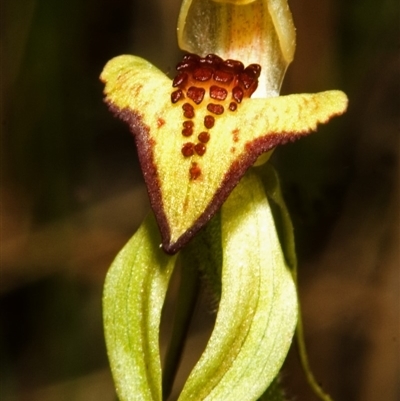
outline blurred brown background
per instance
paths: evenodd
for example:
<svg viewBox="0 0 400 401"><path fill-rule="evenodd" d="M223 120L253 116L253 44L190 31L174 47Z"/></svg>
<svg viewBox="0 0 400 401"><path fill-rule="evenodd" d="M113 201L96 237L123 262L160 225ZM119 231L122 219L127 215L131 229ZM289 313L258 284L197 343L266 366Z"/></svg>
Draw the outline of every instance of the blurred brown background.
<svg viewBox="0 0 400 401"><path fill-rule="evenodd" d="M101 297L104 277L113 257L137 228L149 207L132 139L126 127L111 116L102 102L102 86L97 79L106 60L123 53L132 53L147 58L169 74L180 56L174 35L180 0L25 0L5 1L1 3L1 170L0 394L2 401L115 400L102 334ZM300 265L300 288L310 360L316 376L337 401L394 401L400 399L399 170L399 92L400 78L399 45L399 6L395 0L289 0L298 34L296 57L286 76L282 94L340 88L348 94L351 103L345 116L320 129L319 133L275 151L274 162L281 174L287 200L294 221ZM299 369L295 348L284 367L283 381L292 400L314 400ZM199 324L193 338L203 330Z"/></svg>

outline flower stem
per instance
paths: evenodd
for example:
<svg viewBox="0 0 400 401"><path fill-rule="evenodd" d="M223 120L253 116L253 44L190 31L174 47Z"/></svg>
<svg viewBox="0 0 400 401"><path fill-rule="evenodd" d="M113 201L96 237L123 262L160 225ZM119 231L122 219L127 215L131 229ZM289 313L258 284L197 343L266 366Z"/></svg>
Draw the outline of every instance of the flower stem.
<svg viewBox="0 0 400 401"><path fill-rule="evenodd" d="M310 367L308 356L305 343L303 323L302 320L301 309L299 306L298 316L298 320L296 332L296 340L301 363L306 379L314 394L318 396L321 400L326 401L333 401L329 394L325 393L324 391L318 383L315 378Z"/></svg>
<svg viewBox="0 0 400 401"><path fill-rule="evenodd" d="M162 388L164 401L168 398L172 390L175 378L179 367L191 321L198 298L199 292L199 275L197 266L193 266L193 263L187 263L187 257L184 249L181 253L181 273L179 293L177 299L176 310L173 325L171 341L167 350L163 371Z"/></svg>

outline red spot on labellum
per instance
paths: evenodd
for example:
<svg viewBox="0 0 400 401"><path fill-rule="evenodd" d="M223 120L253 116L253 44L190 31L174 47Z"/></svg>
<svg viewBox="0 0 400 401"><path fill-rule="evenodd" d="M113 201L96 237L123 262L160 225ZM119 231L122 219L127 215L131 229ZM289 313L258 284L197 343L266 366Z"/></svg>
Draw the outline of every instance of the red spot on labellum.
<svg viewBox="0 0 400 401"><path fill-rule="evenodd" d="M204 122L204 126L208 129L212 128L214 126L215 120L213 116L207 115L206 117L205 115Z"/></svg>
<svg viewBox="0 0 400 401"><path fill-rule="evenodd" d="M243 63L237 60L236 60L229 59L224 62L223 67L232 71L237 74L243 71L244 67Z"/></svg>
<svg viewBox="0 0 400 401"><path fill-rule="evenodd" d="M198 137L199 141L203 143L207 143L208 142L210 138L210 134L208 132L204 131L202 132L198 135Z"/></svg>
<svg viewBox="0 0 400 401"><path fill-rule="evenodd" d="M200 62L201 58L201 57L193 53L188 53L183 56L183 61L189 61L187 60L195 61L196 63Z"/></svg>
<svg viewBox="0 0 400 401"><path fill-rule="evenodd" d="M194 147L195 150L198 155L200 156L204 155L204 154L206 151L206 145L205 145L202 143L197 143Z"/></svg>
<svg viewBox="0 0 400 401"><path fill-rule="evenodd" d="M240 82L244 87L245 89L249 89L250 87L254 82L255 81L253 77L250 76L244 72L240 74L239 78Z"/></svg>
<svg viewBox="0 0 400 401"><path fill-rule="evenodd" d="M234 100L238 103L242 103L241 102L243 98L243 90L238 86L237 86L232 89L232 96Z"/></svg>
<svg viewBox="0 0 400 401"><path fill-rule="evenodd" d="M184 128L182 131L182 135L188 137L192 135L193 133L193 129L191 128Z"/></svg>
<svg viewBox="0 0 400 401"><path fill-rule="evenodd" d="M204 97L205 94L205 90L206 89L202 88L191 86L188 90L187 92L187 96L191 99L197 104L200 104Z"/></svg>
<svg viewBox="0 0 400 401"><path fill-rule="evenodd" d="M202 68L197 68L193 73L193 78L197 81L203 82L206 81L210 80L213 74L213 69L206 67L200 67Z"/></svg>
<svg viewBox="0 0 400 401"><path fill-rule="evenodd" d="M194 126L194 122L192 121L184 121L183 123L183 127L186 128L193 128Z"/></svg>
<svg viewBox="0 0 400 401"><path fill-rule="evenodd" d="M179 63L178 64L176 68L179 71L183 71L193 69L200 61L201 57L194 54L186 54L183 58L181 62Z"/></svg>
<svg viewBox="0 0 400 401"><path fill-rule="evenodd" d="M184 112L184 117L189 118L193 118L195 114L194 113L194 109L192 105L188 103L185 103L182 107L182 108Z"/></svg>
<svg viewBox="0 0 400 401"><path fill-rule="evenodd" d="M215 70L213 77L216 82L220 82L226 84L230 84L234 78L234 73L229 72L227 71L217 70L216 72Z"/></svg>
<svg viewBox="0 0 400 401"><path fill-rule="evenodd" d="M192 142L188 142L184 144L183 145L181 151L184 156L187 157L193 156L194 152L194 145Z"/></svg>
<svg viewBox="0 0 400 401"><path fill-rule="evenodd" d="M216 100L225 100L227 96L227 90L219 86L214 85L210 87L210 97Z"/></svg>
<svg viewBox="0 0 400 401"><path fill-rule="evenodd" d="M185 84L188 79L188 74L185 72L181 72L174 78L172 87L177 87Z"/></svg>
<svg viewBox="0 0 400 401"><path fill-rule="evenodd" d="M214 67L218 67L222 62L223 64L223 59L218 56L214 54L209 54L204 57L205 58L200 59L200 63L205 64L211 65Z"/></svg>
<svg viewBox="0 0 400 401"><path fill-rule="evenodd" d="M234 129L232 132L233 137L233 141L236 142L240 141L239 140L239 129Z"/></svg>
<svg viewBox="0 0 400 401"><path fill-rule="evenodd" d="M179 89L171 93L171 102L174 103L178 102L178 101L184 97L184 95L181 89Z"/></svg>
<svg viewBox="0 0 400 401"><path fill-rule="evenodd" d="M260 75L261 71L261 66L258 64L251 64L245 68L244 72L250 76L256 79L258 79Z"/></svg>
<svg viewBox="0 0 400 401"><path fill-rule="evenodd" d="M185 121L183 124L182 136L183 135L187 137L192 135L193 133L193 129L194 125L193 121Z"/></svg>
<svg viewBox="0 0 400 401"><path fill-rule="evenodd" d="M222 105L218 104L215 104L211 103L207 105L207 110L214 114L219 115L223 114L224 110L224 107Z"/></svg>
<svg viewBox="0 0 400 401"><path fill-rule="evenodd" d="M191 180L195 180L200 177L201 173L201 169L200 168L196 162L193 162L192 165L189 170L190 178Z"/></svg>
<svg viewBox="0 0 400 401"><path fill-rule="evenodd" d="M237 108L237 103L233 102L232 101L229 105L229 110L231 111L235 111Z"/></svg>

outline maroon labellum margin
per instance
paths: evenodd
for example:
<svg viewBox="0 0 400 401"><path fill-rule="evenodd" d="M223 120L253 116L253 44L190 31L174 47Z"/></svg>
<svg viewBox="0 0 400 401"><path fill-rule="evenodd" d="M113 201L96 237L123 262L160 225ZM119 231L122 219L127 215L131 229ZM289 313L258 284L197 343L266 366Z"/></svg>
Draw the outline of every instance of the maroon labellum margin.
<svg viewBox="0 0 400 401"><path fill-rule="evenodd" d="M308 134L310 132L279 134L269 134L247 143L245 146L246 152L239 155L227 172L209 204L204 211L191 227L182 235L175 242L171 243L171 231L164 211L159 178L156 165L153 156L153 145L148 126L143 123L140 113L135 112L128 108L121 109L107 100L106 102L111 112L116 116L128 124L134 137L143 174L149 196L151 206L154 212L161 234L162 242L161 246L165 252L172 255L176 253L191 240L194 236L216 213L243 176L248 169L252 166L260 155L268 151L281 144L293 141Z"/></svg>

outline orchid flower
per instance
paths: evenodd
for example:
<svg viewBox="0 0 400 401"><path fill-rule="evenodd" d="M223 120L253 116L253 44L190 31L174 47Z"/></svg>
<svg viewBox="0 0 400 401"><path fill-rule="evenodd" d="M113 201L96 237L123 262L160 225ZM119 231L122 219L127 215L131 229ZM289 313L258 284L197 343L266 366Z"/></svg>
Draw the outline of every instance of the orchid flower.
<svg viewBox="0 0 400 401"><path fill-rule="evenodd" d="M161 234L159 238L153 217L149 216L143 225L117 257L107 277L104 299L106 341L120 400L162 400L158 338L161 309L172 270L178 257L220 281L220 302L215 327L205 351L189 377L178 400L256 400L263 394L279 371L291 343L297 320L297 298L293 275L295 261L291 224L282 200L277 179L269 166L250 168L256 164L262 164L276 146L291 142L316 130L318 126L345 112L348 98L341 91L278 96L284 74L293 57L295 45L295 31L286 0L184 0L178 23L178 43L188 52L178 64L176 76L171 78L143 58L127 55L119 56L108 62L100 76L105 85L105 101L114 114L128 123L134 137L155 220ZM284 244L280 244L269 202L277 203L284 223Z"/></svg>

